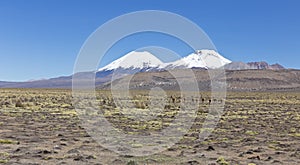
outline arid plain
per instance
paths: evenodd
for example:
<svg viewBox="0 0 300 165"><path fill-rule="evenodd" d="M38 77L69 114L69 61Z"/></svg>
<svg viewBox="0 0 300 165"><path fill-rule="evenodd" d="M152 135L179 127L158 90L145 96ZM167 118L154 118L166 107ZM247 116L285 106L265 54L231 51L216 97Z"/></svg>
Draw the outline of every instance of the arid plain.
<svg viewBox="0 0 300 165"><path fill-rule="evenodd" d="M213 164L219 165L234 164L300 164L300 92L228 92L225 104L225 109L217 126L206 140L198 141L199 132L203 131L202 124L208 112L210 96L208 92L201 92L202 100L198 99L199 107L194 124L183 138L173 146L160 153L149 156L135 157L128 155L119 155L99 145L85 130L82 126L72 103L72 91L61 89L1 89L0 114L0 163L7 164L106 164ZM181 101L178 92L168 91L168 99L163 111L154 119L144 122L134 122L120 112L115 104L108 91L97 91L97 99L99 106L106 119L127 134L135 134L159 131L167 127L176 115ZM130 92L136 103L137 110L147 109L147 90ZM140 144L131 144L135 147L144 147Z"/></svg>

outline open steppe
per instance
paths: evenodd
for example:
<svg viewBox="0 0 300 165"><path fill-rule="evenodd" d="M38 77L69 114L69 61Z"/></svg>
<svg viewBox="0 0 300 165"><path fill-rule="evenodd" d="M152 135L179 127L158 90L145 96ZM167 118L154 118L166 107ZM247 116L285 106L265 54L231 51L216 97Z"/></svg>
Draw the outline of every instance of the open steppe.
<svg viewBox="0 0 300 165"><path fill-rule="evenodd" d="M207 164L214 165L243 164L300 164L300 92L228 92L225 102L224 112L217 126L206 140L202 141L197 140L199 132L203 131L202 124L207 114L211 99L209 92L201 92L201 97L198 101L199 107L195 121L189 131L178 143L162 152L150 156L136 157L128 155L119 155L99 145L85 130L82 126L72 103L72 91L61 89L0 89L0 163L7 164L106 164ZM135 134L159 131L168 127L170 123L177 114L181 100L178 92L169 91L167 101L163 111L156 118L143 122L137 122L130 119L130 114L123 115L115 104L108 91L97 91L97 98L99 102L99 108L109 122L127 134ZM136 111L142 111L148 108L147 97L147 91L132 91L131 94L136 106ZM136 147L144 147L140 144L131 144Z"/></svg>

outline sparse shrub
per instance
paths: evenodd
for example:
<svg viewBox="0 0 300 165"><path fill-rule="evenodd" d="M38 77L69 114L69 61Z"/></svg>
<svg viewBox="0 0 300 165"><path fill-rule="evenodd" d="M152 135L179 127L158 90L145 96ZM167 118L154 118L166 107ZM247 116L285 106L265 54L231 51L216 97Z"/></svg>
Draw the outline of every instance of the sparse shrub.
<svg viewBox="0 0 300 165"><path fill-rule="evenodd" d="M6 164L7 162L8 164L8 160L4 159L0 159L0 163Z"/></svg>
<svg viewBox="0 0 300 165"><path fill-rule="evenodd" d="M171 109L171 105L165 105L164 109Z"/></svg>
<svg viewBox="0 0 300 165"><path fill-rule="evenodd" d="M295 133L294 136L299 137L300 137L300 133Z"/></svg>
<svg viewBox="0 0 300 165"><path fill-rule="evenodd" d="M140 101L136 101L138 102L135 102L136 108L143 109L147 108L146 107L144 103Z"/></svg>
<svg viewBox="0 0 300 165"><path fill-rule="evenodd" d="M24 107L24 105L21 101L17 101L15 105L15 107Z"/></svg>
<svg viewBox="0 0 300 165"><path fill-rule="evenodd" d="M0 144L16 144L17 142L11 140L5 139L0 139Z"/></svg>
<svg viewBox="0 0 300 165"><path fill-rule="evenodd" d="M217 159L217 163L220 165L229 165L229 161L228 163L224 158L225 157L220 157Z"/></svg>
<svg viewBox="0 0 300 165"><path fill-rule="evenodd" d="M10 156L9 153L5 152L0 152L0 164L4 164L8 163L10 158L8 157Z"/></svg>
<svg viewBox="0 0 300 165"><path fill-rule="evenodd" d="M246 131L245 134L250 135L257 135L258 133L254 131Z"/></svg>

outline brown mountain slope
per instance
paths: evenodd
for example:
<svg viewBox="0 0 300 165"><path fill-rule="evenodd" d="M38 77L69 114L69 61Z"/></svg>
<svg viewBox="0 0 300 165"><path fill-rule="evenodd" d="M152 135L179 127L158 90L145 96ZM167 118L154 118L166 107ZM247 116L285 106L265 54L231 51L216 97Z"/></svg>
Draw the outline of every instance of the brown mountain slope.
<svg viewBox="0 0 300 165"><path fill-rule="evenodd" d="M260 91L287 90L291 91L296 90L300 91L300 70L235 70L229 71L229 69L226 73L226 81L228 90L242 91ZM129 81L129 89L150 89L154 87L160 87L164 89L170 89L179 90L179 86L175 77L171 74L166 71L161 72L149 72L139 73L133 76L127 76L123 78L98 86L98 88L103 89L111 88L111 84L117 84L117 86L125 88ZM199 90L210 90L211 85L211 81L209 76L208 71L202 70L193 70L199 86ZM183 84L188 85L193 82L190 76L186 76L188 71L182 70L177 70L175 74L182 75L177 78L184 82ZM224 81L225 77L220 76L216 78L220 81Z"/></svg>

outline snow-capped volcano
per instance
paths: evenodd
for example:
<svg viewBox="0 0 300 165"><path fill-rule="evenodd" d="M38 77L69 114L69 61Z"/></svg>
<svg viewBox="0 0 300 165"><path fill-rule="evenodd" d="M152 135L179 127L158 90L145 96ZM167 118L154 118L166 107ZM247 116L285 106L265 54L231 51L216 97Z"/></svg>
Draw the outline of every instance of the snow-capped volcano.
<svg viewBox="0 0 300 165"><path fill-rule="evenodd" d="M118 69L119 70L138 70L142 71L157 70L169 69L190 68L197 68L212 69L221 67L232 62L225 58L215 51L213 50L198 50L198 51L180 59L173 62L165 63L161 61L151 53L146 51L141 52L137 52L133 51L116 60L109 64L101 68L97 71L110 71Z"/></svg>
<svg viewBox="0 0 300 165"><path fill-rule="evenodd" d="M196 52L198 53L196 54L199 54L201 58L204 62L207 68L218 68L223 66L232 62L232 61L229 60L225 58L217 52L213 50L200 50Z"/></svg>
<svg viewBox="0 0 300 165"><path fill-rule="evenodd" d="M231 63L231 61L225 58L215 51L213 50L197 50L196 52L189 55L183 58L176 61L164 64L166 68L172 69L173 68L199 68L212 69L221 67L229 63Z"/></svg>
<svg viewBox="0 0 300 165"><path fill-rule="evenodd" d="M198 54L193 53L189 55L178 60L173 62L167 63L164 64L164 68L172 69L177 68L206 68L206 66L204 62L203 62L201 58Z"/></svg>
<svg viewBox="0 0 300 165"><path fill-rule="evenodd" d="M141 52L137 52L133 51L129 53L120 58L101 68L97 71L103 71L119 69L139 69L152 68L156 68L162 65L163 63L163 62L159 60L159 59L149 52L145 51Z"/></svg>

